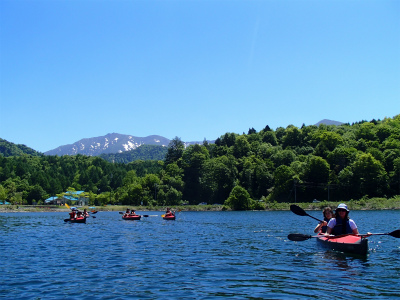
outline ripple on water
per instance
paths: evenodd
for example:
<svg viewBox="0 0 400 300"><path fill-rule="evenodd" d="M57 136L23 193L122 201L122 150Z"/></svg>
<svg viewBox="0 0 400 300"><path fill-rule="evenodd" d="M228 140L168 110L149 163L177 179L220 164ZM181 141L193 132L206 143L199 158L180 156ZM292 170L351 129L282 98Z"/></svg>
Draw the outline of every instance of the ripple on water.
<svg viewBox="0 0 400 300"><path fill-rule="evenodd" d="M54 299L79 297L85 299L160 299L164 298L197 299L233 298L294 299L330 299L333 290L336 299L356 298L371 299L396 297L399 293L398 282L400 269L397 263L400 250L397 239L385 236L370 238L370 254L365 258L351 257L322 249L312 240L295 243L287 240L287 233L298 232L310 233L315 225L312 221L287 212L182 212L175 222L163 221L161 217L147 218L138 222L123 221L118 213L100 212L96 219L90 219L87 224L71 224L63 222L64 214L54 213L0 214L1 237L0 242L0 252L7 257L0 265L0 295L18 299ZM386 232L385 224L396 224L398 215L389 211L384 214L380 212L352 212L354 218L377 220L376 232ZM343 280L348 283L343 289ZM151 213L161 215L159 211Z"/></svg>

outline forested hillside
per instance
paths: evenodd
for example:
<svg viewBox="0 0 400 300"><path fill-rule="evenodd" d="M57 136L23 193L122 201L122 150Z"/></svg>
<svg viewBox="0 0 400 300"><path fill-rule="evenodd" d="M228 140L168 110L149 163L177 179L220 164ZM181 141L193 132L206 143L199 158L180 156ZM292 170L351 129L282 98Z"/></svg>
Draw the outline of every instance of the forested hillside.
<svg viewBox="0 0 400 300"><path fill-rule="evenodd" d="M21 144L16 144L12 143L0 138L0 155L3 155L4 157L15 156L26 154L34 156L39 156L43 155L42 153L38 152L33 149Z"/></svg>
<svg viewBox="0 0 400 300"><path fill-rule="evenodd" d="M164 160L165 156L167 152L167 148L163 146L155 145L142 145L135 149L128 151L120 153L110 154L102 154L98 156L110 162L121 163L127 163L132 162L136 160Z"/></svg>
<svg viewBox="0 0 400 300"><path fill-rule="evenodd" d="M321 200L343 201L365 197L389 197L400 194L400 115L382 120L363 121L354 124L309 126L280 128L273 130L267 126L259 132L251 128L247 134L226 133L216 140L215 144L191 145L185 149L184 143L177 137L171 141L164 161L136 161L126 164L109 162L99 157L75 156L22 156L0 157L0 198L13 203L32 203L63 192L70 188L85 191L93 204L119 203L129 205L176 205L185 200L194 205L201 202L214 203L226 203L237 209L260 208L260 202L252 200L262 199L267 202L285 202Z"/></svg>

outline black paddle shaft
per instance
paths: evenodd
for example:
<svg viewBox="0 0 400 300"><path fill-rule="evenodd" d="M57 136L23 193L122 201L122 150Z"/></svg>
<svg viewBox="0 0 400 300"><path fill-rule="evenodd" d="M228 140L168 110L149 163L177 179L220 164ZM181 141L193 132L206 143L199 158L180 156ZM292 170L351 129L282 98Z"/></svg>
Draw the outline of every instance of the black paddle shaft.
<svg viewBox="0 0 400 300"><path fill-rule="evenodd" d="M320 222L324 222L323 221L310 215L303 210L303 209L296 205L291 205L290 208L291 211L296 214L302 216L308 216Z"/></svg>

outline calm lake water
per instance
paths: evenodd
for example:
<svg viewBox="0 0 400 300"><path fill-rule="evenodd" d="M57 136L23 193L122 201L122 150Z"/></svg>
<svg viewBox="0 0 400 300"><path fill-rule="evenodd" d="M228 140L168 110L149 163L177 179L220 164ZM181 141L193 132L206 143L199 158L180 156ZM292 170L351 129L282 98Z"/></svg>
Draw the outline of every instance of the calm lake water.
<svg viewBox="0 0 400 300"><path fill-rule="evenodd" d="M311 218L298 216L289 211L281 212L179 212L176 221L166 221L161 218L162 212L142 212L146 214L159 216L143 218L139 221L123 221L119 212L100 212L85 224L75 224L63 223L68 213L0 213L0 298L23 299L215 299L219 298L254 299L381 299L400 298L400 240L390 236L370 236L370 250L367 258L348 256L321 248L314 239L301 242L292 242L287 239L288 233L300 233L311 234L317 223ZM400 228L400 211L353 211L349 214L356 221L361 233L372 232L389 232ZM315 211L308 213L320 219L323 213Z"/></svg>

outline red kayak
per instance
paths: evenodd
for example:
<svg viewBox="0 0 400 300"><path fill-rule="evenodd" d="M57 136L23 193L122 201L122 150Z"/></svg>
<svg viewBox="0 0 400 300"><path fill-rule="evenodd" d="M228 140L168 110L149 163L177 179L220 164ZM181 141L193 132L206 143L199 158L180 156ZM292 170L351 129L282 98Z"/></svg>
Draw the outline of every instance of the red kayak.
<svg viewBox="0 0 400 300"><path fill-rule="evenodd" d="M124 215L123 217L122 215L122 219L127 220L139 220L141 219L141 215Z"/></svg>
<svg viewBox="0 0 400 300"><path fill-rule="evenodd" d="M175 220L175 215L167 215L169 216L165 215L163 217L164 220Z"/></svg>
<svg viewBox="0 0 400 300"><path fill-rule="evenodd" d="M367 255L368 249L368 239L364 237L350 234L348 235L343 235L330 238L323 236L317 238L317 241L323 246L332 250L341 252L362 255Z"/></svg>
<svg viewBox="0 0 400 300"><path fill-rule="evenodd" d="M76 223L86 223L86 217L78 217L80 218L69 219L71 218L67 219L64 219L65 222Z"/></svg>

